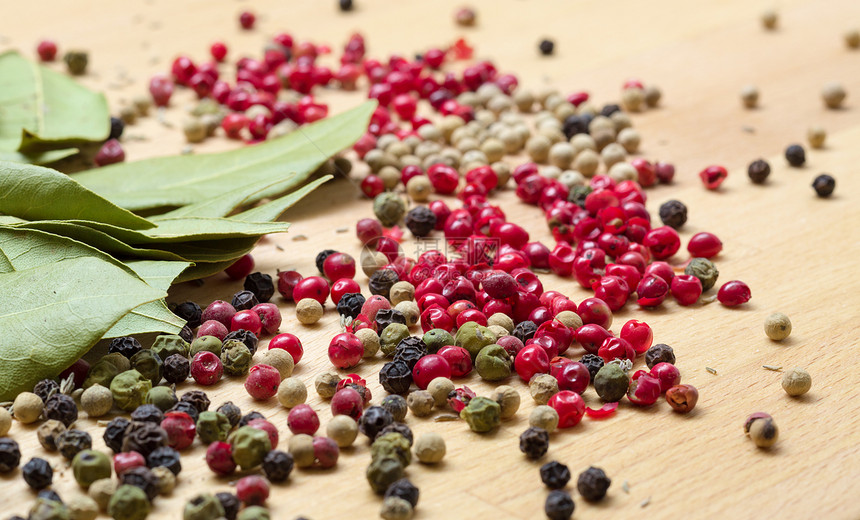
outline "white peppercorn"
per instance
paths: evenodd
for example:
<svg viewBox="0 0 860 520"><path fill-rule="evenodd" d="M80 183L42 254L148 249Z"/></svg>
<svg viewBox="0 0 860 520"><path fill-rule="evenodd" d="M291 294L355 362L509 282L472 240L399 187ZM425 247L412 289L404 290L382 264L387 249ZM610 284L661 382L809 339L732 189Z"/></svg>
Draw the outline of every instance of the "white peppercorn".
<svg viewBox="0 0 860 520"><path fill-rule="evenodd" d="M625 128L620 131L617 136L617 141L628 153L633 154L637 152L641 143L641 137L638 131L632 128Z"/></svg>
<svg viewBox="0 0 860 520"><path fill-rule="evenodd" d="M341 414L342 415L335 415L329 422L326 428L327 436L333 440L341 448L345 448L351 446L356 439L359 431L356 421L349 416Z"/></svg>
<svg viewBox="0 0 860 520"><path fill-rule="evenodd" d="M333 397L337 389L337 385L341 378L336 372L326 372L318 375L316 378L314 383L316 392L321 398L326 399Z"/></svg>
<svg viewBox="0 0 860 520"><path fill-rule="evenodd" d="M745 85L741 90L740 94L744 107L751 109L756 107L758 103L759 96L759 92L757 88L753 85Z"/></svg>
<svg viewBox="0 0 860 520"><path fill-rule="evenodd" d="M407 182L406 187L407 193L412 200L416 202L425 202L429 199L432 192L432 185L428 177L424 175L416 175Z"/></svg>
<svg viewBox="0 0 860 520"><path fill-rule="evenodd" d="M427 390L431 395L434 401L435 407L443 408L447 406L448 395L455 389L455 385L449 378L441 377L435 377L428 385Z"/></svg>
<svg viewBox="0 0 860 520"><path fill-rule="evenodd" d="M647 106L651 108L657 107L662 96L662 92L658 87L654 86L647 86L644 91L644 100Z"/></svg>
<svg viewBox="0 0 860 520"><path fill-rule="evenodd" d="M150 470L155 478L157 491L160 496L168 496L172 494L176 486L176 474L174 474L172 470L165 466L157 466Z"/></svg>
<svg viewBox="0 0 860 520"><path fill-rule="evenodd" d="M524 89L518 89L513 96L514 102L520 112L526 113L530 113L535 102L535 98L533 93Z"/></svg>
<svg viewBox="0 0 860 520"><path fill-rule="evenodd" d="M69 520L94 520L97 516L99 512L99 507L95 500L88 496L84 495L76 495L66 502L66 506L68 510Z"/></svg>
<svg viewBox="0 0 860 520"><path fill-rule="evenodd" d="M794 397L802 395L806 393L810 390L812 382L810 374L802 368L796 367L791 370L784 373L781 385L787 394Z"/></svg>
<svg viewBox="0 0 860 520"><path fill-rule="evenodd" d="M627 151L620 143L610 143L601 150L600 154L603 162L607 170L616 164L625 160L627 156Z"/></svg>
<svg viewBox="0 0 860 520"><path fill-rule="evenodd" d="M529 426L537 428L541 428L550 433L554 432L557 428L559 420L559 416L555 409L546 405L539 405L534 408L529 417Z"/></svg>
<svg viewBox="0 0 860 520"><path fill-rule="evenodd" d="M40 397L34 393L30 392L22 392L16 396L13 402L13 412L15 419L24 424L29 424L34 422L39 419L44 408L44 403Z"/></svg>
<svg viewBox="0 0 860 520"><path fill-rule="evenodd" d="M12 416L9 412L5 407L0 407L0 437L6 436L11 428L12 422Z"/></svg>
<svg viewBox="0 0 860 520"><path fill-rule="evenodd" d="M421 390L410 393L407 397L407 406L414 415L418 417L423 417L431 414L435 403L433 396L427 390Z"/></svg>
<svg viewBox="0 0 860 520"><path fill-rule="evenodd" d="M81 396L80 404L82 409L90 417L100 417L110 412L113 406L113 397L110 389L98 384L96 384L84 390Z"/></svg>
<svg viewBox="0 0 860 520"><path fill-rule="evenodd" d="M557 314L554 318L560 321L566 326L572 330L575 330L582 326L583 324L582 320L578 314L572 311L562 311Z"/></svg>
<svg viewBox="0 0 860 520"><path fill-rule="evenodd" d="M444 135L442 131L436 125L432 124L428 124L420 127L417 131L418 135L425 140L425 143L434 141L438 142L444 139ZM416 145L416 156L417 154L417 150L420 145Z"/></svg>
<svg viewBox="0 0 860 520"><path fill-rule="evenodd" d="M380 346L379 336L374 330L367 328L365 329L361 329L355 332L356 335L362 343L364 350L363 357L367 358L375 356L379 350Z"/></svg>
<svg viewBox="0 0 860 520"><path fill-rule="evenodd" d="M182 127L185 138L188 143L199 143L204 141L207 136L207 130L205 125L200 119L195 117L196 118L191 118L184 121Z"/></svg>
<svg viewBox="0 0 860 520"><path fill-rule="evenodd" d="M825 85L822 90L822 98L827 108L834 109L840 108L847 94L844 88L840 83L832 82Z"/></svg>
<svg viewBox="0 0 860 520"><path fill-rule="evenodd" d="M402 301L395 306L395 310L401 312L405 318L407 327L413 327L418 324L420 317L420 310L416 302L412 301Z"/></svg>
<svg viewBox="0 0 860 520"><path fill-rule="evenodd" d="M809 128L807 134L807 138L809 143L811 147L815 149L819 149L824 148L825 143L826 139L826 130L822 127L817 126Z"/></svg>
<svg viewBox="0 0 860 520"><path fill-rule="evenodd" d="M497 188L498 189L504 188L510 179L512 174L510 165L505 162L495 162L490 165L496 174L498 179Z"/></svg>
<svg viewBox="0 0 860 520"><path fill-rule="evenodd" d="M414 512L412 504L405 499L395 496L390 496L384 499L380 511L380 517L384 520L410 520L413 516Z"/></svg>
<svg viewBox="0 0 860 520"><path fill-rule="evenodd" d="M550 374L535 374L529 382L529 391L535 402L539 405L545 405L552 396L559 392L558 380Z"/></svg>
<svg viewBox="0 0 860 520"><path fill-rule="evenodd" d="M621 97L621 102L625 109L626 110L632 112L638 112L641 110L644 100L644 93L643 89L636 87L630 87L623 90Z"/></svg>
<svg viewBox="0 0 860 520"><path fill-rule="evenodd" d="M521 403L521 399L519 393L512 387L508 385L503 385L496 388L491 397L500 405L500 418L503 420L511 418L515 415L519 408Z"/></svg>
<svg viewBox="0 0 860 520"><path fill-rule="evenodd" d="M566 141L562 141L552 145L549 151L549 163L562 169L566 169L569 168L576 154L572 145Z"/></svg>
<svg viewBox="0 0 860 520"><path fill-rule="evenodd" d="M776 28L778 20L778 16L776 11L772 9L768 9L761 14L761 22L764 28L768 30L772 30Z"/></svg>
<svg viewBox="0 0 860 520"><path fill-rule="evenodd" d="M285 349L275 348L263 351L259 355L258 364L262 364L271 366L278 370L281 380L283 380L291 376L295 367L294 361L291 355Z"/></svg>
<svg viewBox="0 0 860 520"><path fill-rule="evenodd" d="M782 313L777 313L770 314L766 319L764 325L764 329L767 336L774 341L781 341L785 339L790 335L792 328L791 322L788 316Z"/></svg>
<svg viewBox="0 0 860 520"><path fill-rule="evenodd" d="M440 462L444 457L446 453L446 446L442 436L434 432L428 432L419 436L414 445L413 449L415 454L419 461L425 464L434 464Z"/></svg>
<svg viewBox="0 0 860 520"><path fill-rule="evenodd" d="M278 389L277 398L281 405L287 408L292 408L307 401L307 389L304 383L300 378L294 377L288 377L282 381Z"/></svg>
<svg viewBox="0 0 860 520"><path fill-rule="evenodd" d="M565 170L559 175L558 180L564 185L569 188L572 188L576 186L583 186L586 184L586 180L584 176L580 172L573 170Z"/></svg>
<svg viewBox="0 0 860 520"><path fill-rule="evenodd" d="M844 40L847 47L851 49L855 49L860 48L860 30L856 28L847 31L844 35Z"/></svg>
<svg viewBox="0 0 860 520"><path fill-rule="evenodd" d="M510 333L514 329L514 324L512 318L507 315L503 313L493 313L487 320L487 325L497 325L502 327Z"/></svg>
<svg viewBox="0 0 860 520"><path fill-rule="evenodd" d="M305 298L298 302L296 309L297 320L298 319L300 323L307 325L313 324L319 321L323 315L323 307L318 301L312 298Z"/></svg>
<svg viewBox="0 0 860 520"><path fill-rule="evenodd" d="M581 173L585 176L591 178L596 172L599 165L599 156L594 150L586 149L579 153L574 160L573 164L573 168Z"/></svg>
<svg viewBox="0 0 860 520"><path fill-rule="evenodd" d="M638 180L638 173L634 167L630 164L625 162L620 162L609 168L608 175L617 182L621 182L625 180Z"/></svg>
<svg viewBox="0 0 860 520"><path fill-rule="evenodd" d="M559 167L552 165L547 166L540 167L540 174L546 178L555 179L559 177L561 173L561 169Z"/></svg>
<svg viewBox="0 0 860 520"><path fill-rule="evenodd" d="M384 266L388 264L388 259L382 252L374 251L368 248L364 248L360 255L360 264L365 275L369 277Z"/></svg>
<svg viewBox="0 0 860 520"><path fill-rule="evenodd" d="M624 129L632 127L632 121L627 113L619 110L620 111L615 112L609 116L614 124L616 132L619 132Z"/></svg>
<svg viewBox="0 0 860 520"><path fill-rule="evenodd" d="M526 143L526 151L533 161L539 163L544 163L547 161L551 144L550 139L542 135L536 135L531 137L530 137Z"/></svg>

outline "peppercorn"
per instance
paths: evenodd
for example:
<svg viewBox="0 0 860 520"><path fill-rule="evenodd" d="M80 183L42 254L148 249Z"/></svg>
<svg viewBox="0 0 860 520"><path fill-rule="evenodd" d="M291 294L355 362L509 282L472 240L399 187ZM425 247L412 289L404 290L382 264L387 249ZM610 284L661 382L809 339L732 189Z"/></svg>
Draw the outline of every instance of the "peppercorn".
<svg viewBox="0 0 860 520"><path fill-rule="evenodd" d="M156 478L156 483L159 495L163 496L167 496L171 495L176 485L176 475L168 468L164 466L156 466L151 468L152 473Z"/></svg>
<svg viewBox="0 0 860 520"><path fill-rule="evenodd" d="M125 434L130 424L129 420L123 417L114 417L107 425L103 435L103 439L107 447L111 449L114 453L118 453L122 451L122 447Z"/></svg>
<svg viewBox="0 0 860 520"><path fill-rule="evenodd" d="M81 451L92 448L92 440L90 434L84 431L75 429L68 429L58 435L56 441L57 449L63 457L70 461Z"/></svg>
<svg viewBox="0 0 860 520"><path fill-rule="evenodd" d="M175 449L169 446L165 446L154 449L146 458L148 468L153 469L159 467L164 467L171 471L174 475L178 475L182 469L180 457L180 453Z"/></svg>
<svg viewBox="0 0 860 520"><path fill-rule="evenodd" d="M758 159L749 164L748 169L748 175L751 181L756 184L761 184L765 182L771 171L769 163L763 159Z"/></svg>
<svg viewBox="0 0 860 520"><path fill-rule="evenodd" d="M446 446L442 436L434 432L428 432L420 436L417 440L414 447L415 454L419 461L426 464L434 464L440 462L444 457L446 453Z"/></svg>
<svg viewBox="0 0 860 520"><path fill-rule="evenodd" d="M80 398L81 407L86 414L90 417L100 417L110 412L113 406L113 399L112 394L109 389L99 385L94 385L84 390Z"/></svg>
<svg viewBox="0 0 860 520"><path fill-rule="evenodd" d="M231 300L231 304L236 311L244 310L248 310L260 303L255 294L248 290L243 290L234 294Z"/></svg>
<svg viewBox="0 0 860 520"><path fill-rule="evenodd" d="M360 418L358 423L359 431L370 439L375 439L379 431L386 426L392 423L394 419L392 413L385 408L380 406L372 406L367 408Z"/></svg>
<svg viewBox="0 0 860 520"><path fill-rule="evenodd" d="M283 451L277 450L272 450L267 453L262 462L262 469L267 478L272 482L283 482L287 480L294 466L294 461L292 455Z"/></svg>
<svg viewBox="0 0 860 520"><path fill-rule="evenodd" d="M83 450L76 455L72 461L72 467L74 476L79 485L84 488L88 487L94 482L102 478L110 478L111 474L111 462L109 457L102 452L91 450Z"/></svg>
<svg viewBox="0 0 860 520"><path fill-rule="evenodd" d="M0 437L4 436L8 433L11 428L12 424L12 415L10 414L8 409L4 407L0 407Z"/></svg>
<svg viewBox="0 0 860 520"><path fill-rule="evenodd" d="M261 464L265 456L272 448L268 434L264 431L250 426L242 426L231 434L228 438L228 442L232 445L232 455L233 459L243 470L253 468Z"/></svg>
<svg viewBox="0 0 860 520"><path fill-rule="evenodd" d="M178 400L172 388L165 386L158 386L152 388L147 394L146 403L154 405L163 412L165 412L173 407L178 401Z"/></svg>
<svg viewBox="0 0 860 520"><path fill-rule="evenodd" d="M188 402L182 401L178 401L174 406L170 408L167 412L182 412L187 414L195 424L199 416L199 412L194 404Z"/></svg>
<svg viewBox="0 0 860 520"><path fill-rule="evenodd" d="M796 367L791 370L784 373L782 380L782 386L786 393L791 396L794 397L802 395L808 392L811 387L812 382L810 374L802 368Z"/></svg>
<svg viewBox="0 0 860 520"><path fill-rule="evenodd" d="M700 280L703 292L712 288L715 284L719 276L719 272L714 264L709 260L705 258L693 258L685 269L685 274L694 276Z"/></svg>
<svg viewBox="0 0 860 520"><path fill-rule="evenodd" d="M835 179L831 176L827 174L821 174L814 179L812 185L818 197L825 198L829 197L833 192L835 188Z"/></svg>
<svg viewBox="0 0 860 520"><path fill-rule="evenodd" d="M412 370L419 360L427 354L426 348L420 338L416 337L407 337L400 341L394 353L394 361L404 361Z"/></svg>
<svg viewBox="0 0 860 520"><path fill-rule="evenodd" d="M150 404L143 404L135 409L131 414L131 420L134 422L152 422L156 424L160 424L164 417L163 413L157 406Z"/></svg>
<svg viewBox="0 0 860 520"><path fill-rule="evenodd" d="M389 325L396 323L406 325L406 320L402 313L394 309L380 309L375 315L376 329L379 334L383 334L385 330Z"/></svg>
<svg viewBox="0 0 860 520"><path fill-rule="evenodd" d="M144 492L149 501L153 500L157 495L158 491L155 477L148 467L138 466L127 470L119 476L120 486L129 485L139 488Z"/></svg>
<svg viewBox="0 0 860 520"><path fill-rule="evenodd" d="M98 480L91 484L86 494L95 501L102 512L107 510L109 501L115 492L118 486L117 482L112 479L108 478Z"/></svg>
<svg viewBox="0 0 860 520"><path fill-rule="evenodd" d="M414 514L413 507L407 500L396 496L392 496L384 498L380 511L380 517L384 520L411 520Z"/></svg>
<svg viewBox="0 0 860 520"><path fill-rule="evenodd" d="M207 351L219 356L221 355L222 341L215 336L205 335L203 336L199 336L193 340L190 346L190 355L192 358L198 353L202 351Z"/></svg>
<svg viewBox="0 0 860 520"><path fill-rule="evenodd" d="M807 139L811 147L815 149L819 149L824 148L825 143L826 139L826 130L822 127L816 126L808 129L807 134Z"/></svg>
<svg viewBox="0 0 860 520"><path fill-rule="evenodd" d="M758 102L759 96L759 92L757 88L753 85L747 85L742 88L740 93L743 104L746 108L751 109L756 107Z"/></svg>
<svg viewBox="0 0 860 520"><path fill-rule="evenodd" d="M389 299L391 287L400 280L396 272L392 269L379 269L371 275L368 283L368 287L372 295L379 295Z"/></svg>
<svg viewBox="0 0 860 520"><path fill-rule="evenodd" d="M202 310L198 304L192 301L187 301L171 307L172 312L187 322L188 326L192 328L197 328L202 322L201 318L202 314Z"/></svg>
<svg viewBox="0 0 860 520"><path fill-rule="evenodd" d="M340 448L350 447L354 442L358 433L358 426L355 420L346 415L336 415L328 423L326 432L328 437L334 440Z"/></svg>
<svg viewBox="0 0 860 520"><path fill-rule="evenodd" d="M156 449L167 445L168 439L168 435L166 431L158 425L149 422L141 423L137 423L131 422L128 426L122 441L122 452L135 451L146 457Z"/></svg>
<svg viewBox="0 0 860 520"><path fill-rule="evenodd" d="M385 327L385 330L379 334L380 348L385 356L396 354L398 344L410 337L408 327L402 323L393 323Z"/></svg>
<svg viewBox="0 0 860 520"><path fill-rule="evenodd" d="M62 432L66 431L65 425L59 421L55 420L48 420L41 424L37 430L37 436L40 443L46 451L57 451L57 439Z"/></svg>
<svg viewBox="0 0 860 520"><path fill-rule="evenodd" d="M119 486L110 498L108 505L108 514L116 520L143 520L148 516L150 509L150 502L145 492L136 486L123 484Z"/></svg>
<svg viewBox="0 0 860 520"><path fill-rule="evenodd" d="M397 497L407 501L412 507L416 507L419 499L419 489L415 486L406 478L402 478L392 483L386 490L384 494L384 498Z"/></svg>
<svg viewBox="0 0 860 520"><path fill-rule="evenodd" d="M37 492L37 499L42 499L49 500L61 503L63 503L63 501L57 492L53 490L49 489L44 489Z"/></svg>
<svg viewBox="0 0 860 520"><path fill-rule="evenodd" d="M777 341L781 341L785 339L790 335L792 328L791 322L788 316L782 313L773 313L766 318L764 325L764 329L767 336L772 340Z"/></svg>
<svg viewBox="0 0 860 520"><path fill-rule="evenodd" d="M339 0L338 4L341 11L343 12L347 12L352 11L353 7L353 0Z"/></svg>
<svg viewBox="0 0 860 520"><path fill-rule="evenodd" d="M402 394L407 392L412 383L412 371L404 361L392 361L385 364L379 372L379 380L384 390L392 394Z"/></svg>
<svg viewBox="0 0 860 520"><path fill-rule="evenodd" d="M15 397L12 407L14 417L23 424L27 424L32 423L39 419L44 409L45 404L37 394L29 392L22 392Z"/></svg>
<svg viewBox="0 0 860 520"><path fill-rule="evenodd" d="M533 338L537 328L536 324L531 321L527 320L519 323L515 326L511 334L525 344L528 340Z"/></svg>
<svg viewBox="0 0 860 520"><path fill-rule="evenodd" d="M348 316L354 319L360 314L362 307L367 299L360 293L345 293L338 302L336 307L338 312L341 316Z"/></svg>
<svg viewBox="0 0 860 520"><path fill-rule="evenodd" d="M239 512L236 517L236 520L270 520L271 516L270 512L262 506L253 505L246 507Z"/></svg>
<svg viewBox="0 0 860 520"><path fill-rule="evenodd" d="M460 417L465 420L471 429L478 433L485 433L490 431L499 426L501 419L501 408L497 402L491 399L484 397L477 397L470 400L469 404L460 412Z"/></svg>
<svg viewBox="0 0 860 520"><path fill-rule="evenodd" d="M380 430L374 441L383 436L390 433L395 433L399 434L404 438L405 438L411 448L414 441L414 435L411 429L404 422L393 422Z"/></svg>
<svg viewBox="0 0 860 520"><path fill-rule="evenodd" d="M543 465L540 469L540 474L542 482L550 489L560 489L565 487L571 478L571 474L568 467L565 465L556 461L552 461Z"/></svg>
<svg viewBox="0 0 860 520"><path fill-rule="evenodd" d="M223 343L221 355L221 359L225 374L232 376L242 376L247 375L252 361L252 354L245 344L237 340L228 340Z"/></svg>
<svg viewBox="0 0 860 520"><path fill-rule="evenodd" d="M581 496L588 501L595 502L602 500L605 496L611 482L603 470L599 468L591 466L580 474L577 481L577 489Z"/></svg>
<svg viewBox="0 0 860 520"><path fill-rule="evenodd" d="M54 379L43 379L36 383L32 391L41 398L43 402L47 402L49 398L60 390L60 385Z"/></svg>
<svg viewBox="0 0 860 520"><path fill-rule="evenodd" d="M380 339L378 334L372 329L366 328L364 329L360 329L355 332L355 336L361 341L364 350L363 357L367 358L375 356L380 349Z"/></svg>
<svg viewBox="0 0 860 520"><path fill-rule="evenodd" d="M411 462L411 448L412 442L405 436L398 432L391 432L379 436L374 440L371 446L371 455L374 459L379 458L393 457L400 462L403 467L408 466Z"/></svg>
<svg viewBox="0 0 860 520"><path fill-rule="evenodd" d="M130 412L145 402L146 395L152 387L151 381L138 371L131 369L117 375L111 382L110 388L114 401L117 407L125 411Z"/></svg>
<svg viewBox="0 0 860 520"><path fill-rule="evenodd" d="M12 439L5 437L0 438L0 473L7 473L18 467L21 458L20 449L18 443Z"/></svg>
<svg viewBox="0 0 860 520"><path fill-rule="evenodd" d="M475 360L475 367L481 378L490 381L496 381L508 378L511 374L512 359L509 353L502 347L496 344L490 344L480 350ZM488 330L488 335L493 335Z"/></svg>
<svg viewBox="0 0 860 520"><path fill-rule="evenodd" d="M259 302L268 302L274 294L275 288L272 278L270 275L258 272L249 274L245 279L243 286L246 291L252 292Z"/></svg>
<svg viewBox="0 0 860 520"><path fill-rule="evenodd" d="M594 379L594 387L600 398L606 402L618 402L626 395L629 385L629 377L618 364L613 363L606 365L599 370Z"/></svg>
<svg viewBox="0 0 860 520"><path fill-rule="evenodd" d="M822 97L827 108L834 109L839 109L846 96L846 93L844 87L838 83L833 82L825 85L822 91Z"/></svg>
<svg viewBox="0 0 860 520"><path fill-rule="evenodd" d="M436 214L425 206L416 206L410 210L406 215L405 222L406 226L414 236L420 238L428 236L435 228L437 220Z"/></svg>
<svg viewBox="0 0 860 520"><path fill-rule="evenodd" d="M768 414L762 412L758 412L750 415L746 420L744 426L744 430L747 436L760 448L770 448L777 442L779 431L772 417Z"/></svg>
<svg viewBox="0 0 860 520"><path fill-rule="evenodd" d="M312 298L304 298L297 303L296 312L296 316L299 322L305 325L311 325L319 321L322 317L324 312L321 304L316 300Z"/></svg>
<svg viewBox="0 0 860 520"><path fill-rule="evenodd" d="M646 365L647 365L649 369L653 368L656 364L664 362L674 364L675 360L673 349L668 345L660 343L653 345L646 351L645 356Z"/></svg>
<svg viewBox="0 0 860 520"><path fill-rule="evenodd" d="M554 50L554 42L548 39L544 39L539 42L538 48L541 54L545 56L549 56L553 54Z"/></svg>
<svg viewBox="0 0 860 520"><path fill-rule="evenodd" d="M28 515L28 520L63 520L71 518L68 507L60 501L53 500L39 496L31 508ZM9 520L16 520L22 517L14 516Z"/></svg>
<svg viewBox="0 0 860 520"><path fill-rule="evenodd" d="M293 458L295 466L300 468L309 467L313 465L315 461L313 442L313 437L307 434L298 434L291 436L288 442L288 451Z"/></svg>
<svg viewBox="0 0 860 520"><path fill-rule="evenodd" d="M403 217L406 212L406 205L402 198L395 193L391 192L383 192L375 197L373 203L373 211L378 220L386 227L391 227L397 224Z"/></svg>
<svg viewBox="0 0 860 520"><path fill-rule="evenodd" d="M670 200L660 206L659 213L661 221L665 224L677 230L681 228L687 220L687 208L682 202L675 200Z"/></svg>
<svg viewBox="0 0 860 520"><path fill-rule="evenodd" d="M804 149L799 144L794 144L787 147L785 151L785 157L790 166L795 167L800 167L804 164L806 159Z"/></svg>
<svg viewBox="0 0 860 520"><path fill-rule="evenodd" d="M369 483L374 492L381 495L385 492L389 485L403 477L404 466L396 457L381 456L379 457L374 457L371 463L366 470L366 476Z"/></svg>
<svg viewBox="0 0 860 520"><path fill-rule="evenodd" d="M170 355L179 354L184 357L188 357L190 348L190 343L178 335L159 335L149 350L158 355L159 359L166 360Z"/></svg>
<svg viewBox="0 0 860 520"><path fill-rule="evenodd" d="M53 470L50 464L46 460L35 457L30 459L22 468L22 476L26 483L34 490L39 490L47 487L51 485L53 478Z"/></svg>
<svg viewBox="0 0 860 520"><path fill-rule="evenodd" d="M47 401L45 405L44 411L46 419L51 419L58 420L68 427L77 420L78 416L77 406L73 398L67 395L56 393L51 396Z"/></svg>
<svg viewBox="0 0 860 520"><path fill-rule="evenodd" d="M183 520L215 520L224 516L225 512L221 503L215 496L205 493L192 497L185 505L183 511Z"/></svg>
<svg viewBox="0 0 860 520"><path fill-rule="evenodd" d="M71 50L66 52L63 58L68 70L71 75L83 75L86 71L88 63L88 54L86 51L76 50Z"/></svg>
<svg viewBox="0 0 860 520"><path fill-rule="evenodd" d="M529 426L544 430L550 433L554 432L557 428L559 421L559 416L557 411L553 408L547 405L539 405L534 408L529 417Z"/></svg>
<svg viewBox="0 0 860 520"><path fill-rule="evenodd" d="M66 505L69 512L69 520L95 520L98 514L99 510L98 504L90 497L83 495L78 495L71 498Z"/></svg>
<svg viewBox="0 0 860 520"><path fill-rule="evenodd" d="M536 460L542 457L548 451L549 445L549 435L547 431L541 428L534 427L530 427L521 434L519 441L520 450L531 460Z"/></svg>
<svg viewBox="0 0 860 520"><path fill-rule="evenodd" d="M224 511L224 517L228 520L234 520L239 512L241 506L241 502L238 499L235 494L228 492L218 492L215 496L221 504Z"/></svg>
<svg viewBox="0 0 860 520"><path fill-rule="evenodd" d="M416 417L424 417L430 415L435 404L432 395L425 390L418 390L420 391L411 392L407 397L407 404L409 408Z"/></svg>

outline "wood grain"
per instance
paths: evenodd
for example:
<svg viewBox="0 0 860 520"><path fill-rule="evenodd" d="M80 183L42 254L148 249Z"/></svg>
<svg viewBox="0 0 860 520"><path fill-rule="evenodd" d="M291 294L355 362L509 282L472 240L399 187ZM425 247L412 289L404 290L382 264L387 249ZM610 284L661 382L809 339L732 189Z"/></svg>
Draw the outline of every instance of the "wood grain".
<svg viewBox="0 0 860 520"><path fill-rule="evenodd" d="M860 448L857 355L860 288L858 281L860 164L860 52L846 50L840 33L860 23L860 3L847 0L778 2L779 30L763 32L757 17L772 1L743 1L477 1L479 26L463 31L450 21L456 2L358 0L356 12L342 16L329 1L246 2L153 0L137 3L92 0L86 4L37 0L18 4L0 26L0 44L30 53L41 36L55 38L62 49L78 47L90 50L92 68L83 83L106 91L114 111L144 90L149 75L167 70L173 57L181 52L205 60L209 43L222 38L231 48L231 58L258 54L267 37L283 30L339 47L352 30L366 34L370 56L418 52L464 35L476 44L478 56L493 58L501 70L517 73L526 87L553 85L563 92L586 89L598 103L616 101L622 81L635 76L663 88L663 106L634 117L634 126L643 133L643 156L677 164L677 183L648 191L651 212L670 197L684 201L691 210L682 238L707 229L722 238L726 249L716 260L722 282L740 278L752 287L753 300L738 310L714 304L681 308L671 302L652 312L629 305L615 315L614 331L628 318L646 319L655 329L655 340L674 346L684 381L696 385L702 395L697 410L688 416L673 415L665 403L643 410L623 403L615 417L555 433L547 460L559 459L576 474L590 465L603 467L613 480L607 500L596 505L577 500L576 518L633 518L644 514L658 518L860 518ZM446 462L434 468L413 463L407 474L422 491L416 518L540 518L546 493L535 464L526 461L516 446L532 406L526 385L512 380L524 399L520 413L488 436L471 433L463 423L407 418L416 434L437 430L449 444ZM331 247L358 255L352 224L372 211L352 183L340 179L312 195L284 216L294 224L288 234L264 238L254 253L262 272L293 269L312 275L317 251ZM370 452L364 440L342 454L335 471L295 471L288 484L275 486L269 502L274 518L375 518L380 504L363 479ZM325 355L329 337L337 330L337 316L330 305L321 323L311 328L297 324L293 305L283 304L283 330L299 334L307 353L295 373L310 385L310 402L326 424L331 412L312 390L313 377L331 367ZM157 499L152 518L177 518L187 498L199 492L229 490L231 479L214 478L202 460L204 448L197 444L184 455L180 484L173 497ZM128 160L178 153L184 145L181 132L149 118L127 129L126 148ZM224 381L209 390L214 406L228 400L265 414L282 430L281 448L286 447L286 411L274 403L253 403L238 381ZM21 442L24 459L42 455L57 464L56 489L67 499L80 491L58 455L42 453L31 427L15 425L10 435ZM772 413L782 432L774 450L758 451L742 434L743 419L754 410ZM787 144L804 141L807 126L822 124L829 132L827 148L809 151L805 168L789 169L780 155ZM172 301L192 299L204 305L239 290L241 284L219 274L200 287L181 285L171 292ZM520 204L509 189L496 197L511 219L523 224L535 239L552 242L539 210ZM781 374L760 368L764 364L807 367L813 378L812 392L797 400L780 389ZM2 497L16 497L5 512L24 514L32 501L17 471L0 479ZM781 343L769 342L762 330L766 315L784 311L793 321L793 336ZM719 192L704 191L695 174L708 164L725 164L732 173ZM845 110L825 111L818 94L824 82L840 81L849 92ZM774 170L766 186L751 186L745 175L746 164L759 157L768 157ZM822 171L837 178L836 194L829 200L816 199L809 183ZM545 288L561 290L578 301L589 294L572 281L541 274ZM384 360L375 358L356 370L370 381L376 403L384 395L375 378ZM742 109L738 91L749 82L762 92L760 109ZM165 119L178 126L193 97L180 91ZM235 15L247 7L260 14L256 31L239 31ZM359 96L324 92L335 111L356 104ZM556 57L539 58L535 44L544 36L556 39ZM194 149L201 153L235 146L214 138ZM101 450L101 430L91 420L81 420ZM492 388L472 377L463 382L482 394ZM589 390L587 404L599 406Z"/></svg>

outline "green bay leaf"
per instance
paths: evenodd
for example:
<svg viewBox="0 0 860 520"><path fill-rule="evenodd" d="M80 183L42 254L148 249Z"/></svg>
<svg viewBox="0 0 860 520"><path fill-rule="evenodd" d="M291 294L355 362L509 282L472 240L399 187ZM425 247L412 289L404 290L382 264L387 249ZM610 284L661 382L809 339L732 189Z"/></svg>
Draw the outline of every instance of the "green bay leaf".
<svg viewBox="0 0 860 520"><path fill-rule="evenodd" d="M267 221L277 219L280 215L322 184L334 178L329 175L316 180L289 194L256 207L242 212L230 218L239 221Z"/></svg>
<svg viewBox="0 0 860 520"><path fill-rule="evenodd" d="M7 161L43 165L49 164L60 160L80 152L77 148L63 148L65 149L51 150L29 154L25 154L17 151L8 151L0 150L0 161Z"/></svg>

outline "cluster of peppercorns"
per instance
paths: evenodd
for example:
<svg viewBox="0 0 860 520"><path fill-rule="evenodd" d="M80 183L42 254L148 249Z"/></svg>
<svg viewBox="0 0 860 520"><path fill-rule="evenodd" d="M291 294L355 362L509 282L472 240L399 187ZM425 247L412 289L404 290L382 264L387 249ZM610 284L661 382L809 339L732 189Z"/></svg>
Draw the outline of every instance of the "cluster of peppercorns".
<svg viewBox="0 0 860 520"><path fill-rule="evenodd" d="M569 493L564 490L571 478L570 469L565 465L556 461L552 461L540 467L540 476L543 483L551 490L547 497L545 504L545 513L550 520L566 520L571 518L575 508L575 504ZM603 500L611 483L611 481L602 469L592 466L579 475L577 481L577 490L586 501L594 503Z"/></svg>

